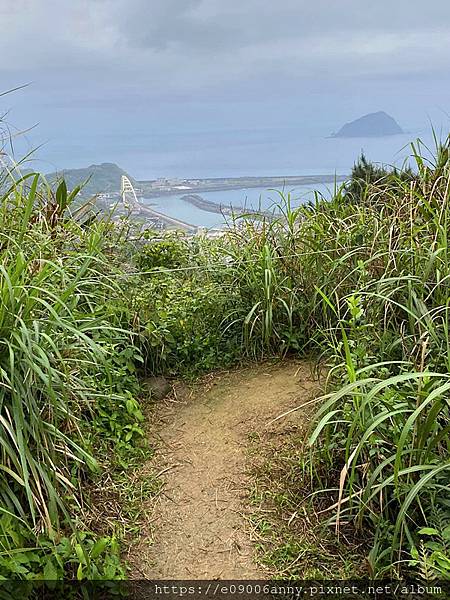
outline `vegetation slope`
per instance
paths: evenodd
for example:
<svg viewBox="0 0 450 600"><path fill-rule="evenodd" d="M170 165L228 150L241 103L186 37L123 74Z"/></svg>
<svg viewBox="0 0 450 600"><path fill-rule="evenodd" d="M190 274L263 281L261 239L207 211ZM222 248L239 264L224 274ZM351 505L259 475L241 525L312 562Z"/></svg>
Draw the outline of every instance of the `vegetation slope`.
<svg viewBox="0 0 450 600"><path fill-rule="evenodd" d="M325 516L337 533L347 530L367 541L367 573L373 577L410 575L449 578L450 511L449 408L450 368L449 301L450 259L448 252L450 168L449 142L437 145L435 157L424 158L420 143L412 146L414 169L397 172L358 163L351 183L338 189L333 199L292 209L290 196L280 195L280 217L274 220L241 219L219 240L177 235L129 242L128 223L113 224L70 209L77 190L69 194L63 181L54 192L37 173L13 179L0 204L0 361L0 577L24 579L112 579L126 576L119 558L118 529L97 530L88 523L90 491L107 472L118 479L145 449L141 441L140 375L161 374L188 377L240 361L290 353L312 356L328 366L329 376L309 438L309 452L298 473L298 485L325 499L330 508Z"/></svg>

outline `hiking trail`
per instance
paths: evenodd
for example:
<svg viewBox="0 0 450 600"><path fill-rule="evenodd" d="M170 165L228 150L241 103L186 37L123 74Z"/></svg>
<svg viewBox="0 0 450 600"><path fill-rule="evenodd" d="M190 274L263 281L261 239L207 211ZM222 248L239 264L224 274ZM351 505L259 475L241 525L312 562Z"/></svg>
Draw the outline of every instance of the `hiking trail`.
<svg viewBox="0 0 450 600"><path fill-rule="evenodd" d="M270 422L282 413L311 400L317 394L318 384L312 373L311 365L305 361L286 360L278 363L265 363L206 377L198 384L189 388L184 385L175 386L173 395L158 403L155 410L158 422L149 434L160 438L157 452L145 469L163 479L162 488L156 499L149 501L142 530L137 544L131 547L128 558L131 568L130 578L168 579L264 579L264 569L257 564L251 527L247 517L249 513L248 496L251 480L248 470L248 453L249 435L280 435L289 424L306 419L306 411L300 410L276 422Z"/></svg>

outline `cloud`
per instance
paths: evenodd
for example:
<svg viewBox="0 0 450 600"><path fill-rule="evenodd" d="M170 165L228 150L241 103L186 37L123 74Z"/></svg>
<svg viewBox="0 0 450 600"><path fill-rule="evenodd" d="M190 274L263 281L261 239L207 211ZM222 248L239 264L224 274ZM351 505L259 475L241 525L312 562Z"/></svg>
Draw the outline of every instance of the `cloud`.
<svg viewBox="0 0 450 600"><path fill-rule="evenodd" d="M450 53L450 3L446 0L412 4L409 0L366 2L351 0L281 0L271 3L260 0L51 0L0 0L0 21L3 29L0 38L0 73L3 89L31 81L35 82L27 92L28 111L36 121L43 118L45 127L59 128L69 115L81 127L98 127L109 120L114 127L148 119L160 119L163 125L191 117L201 122L201 111L188 111L189 104L226 104L259 106L262 122L274 105L281 115L285 106L294 112L296 104L312 114L318 106L329 106L343 114L335 120L350 119L357 103L375 109L408 104L410 112L416 106L447 101L450 87L447 58ZM241 119L248 119L251 112L243 107ZM409 94L408 103L403 102L402 94Z"/></svg>
<svg viewBox="0 0 450 600"><path fill-rule="evenodd" d="M412 11L410 1L400 0L369 3L352 0L333 2L322 0L278 0L275 4L256 0L86 0L74 2L51 0L0 0L0 17L2 21L0 48L3 58L1 71L20 74L35 72L37 78L46 74L62 76L85 73L87 78L119 75L124 79L140 76L145 82L154 78L183 86L189 82L226 81L253 75L253 68L263 77L265 70L272 75L274 65L294 75L313 74L316 67L355 69L359 76L363 62L366 73L398 70L415 72L443 65L450 38L450 4L445 0L417 4Z"/></svg>

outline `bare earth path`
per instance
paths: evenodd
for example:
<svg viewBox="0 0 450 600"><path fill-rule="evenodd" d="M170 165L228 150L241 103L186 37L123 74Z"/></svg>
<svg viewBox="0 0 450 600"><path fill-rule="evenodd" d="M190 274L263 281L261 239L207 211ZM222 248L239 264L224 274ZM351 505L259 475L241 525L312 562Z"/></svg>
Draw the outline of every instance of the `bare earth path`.
<svg viewBox="0 0 450 600"><path fill-rule="evenodd" d="M247 448L249 435L267 432L268 427L275 432L287 425L285 420L269 424L274 417L311 399L318 388L308 364L304 362L285 361L277 364L262 364L210 378L191 390L178 390L176 398L160 403L158 419L162 421L156 426L162 443L150 468L159 470L164 481L162 493L148 505L147 522L142 531L138 545L132 548L128 558L132 568L131 577L158 579L247 579L264 578L264 573L255 560L250 528L245 517L249 510L246 501L250 483L247 468ZM294 413L292 419L302 419L301 411Z"/></svg>

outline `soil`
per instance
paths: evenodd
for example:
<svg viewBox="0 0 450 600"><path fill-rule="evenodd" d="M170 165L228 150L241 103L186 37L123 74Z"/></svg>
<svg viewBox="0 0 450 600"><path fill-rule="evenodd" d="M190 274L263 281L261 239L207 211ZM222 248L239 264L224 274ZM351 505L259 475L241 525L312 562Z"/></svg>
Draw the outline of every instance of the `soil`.
<svg viewBox="0 0 450 600"><path fill-rule="evenodd" d="M264 579L264 570L256 561L253 534L248 518L250 511L248 494L252 483L248 467L249 456L248 449L251 436L281 433L293 421L305 420L309 411L302 409L274 422L277 416L309 401L317 395L318 385L308 362L284 361L276 363L265 363L243 369L211 376L191 388L175 385L174 394L157 404L157 423L149 435L160 437L160 444L151 464L146 466L147 475L155 477L155 469L164 482L160 494L149 502L143 527L137 544L131 548L128 558L131 568L131 579Z"/></svg>

